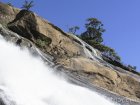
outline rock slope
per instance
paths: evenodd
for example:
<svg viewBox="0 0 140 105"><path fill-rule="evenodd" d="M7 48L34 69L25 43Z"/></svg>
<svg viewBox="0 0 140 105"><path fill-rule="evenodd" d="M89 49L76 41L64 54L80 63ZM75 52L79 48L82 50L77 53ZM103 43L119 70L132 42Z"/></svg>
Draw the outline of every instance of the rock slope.
<svg viewBox="0 0 140 105"><path fill-rule="evenodd" d="M5 39L17 44L18 45L22 47L27 47L32 51L39 54L44 60L47 63L58 70L65 72L68 76L72 74L73 79L77 79L85 84L84 81L94 86L100 87L100 88L104 89L109 92L115 94L122 96L134 101L140 101L140 76L129 71L127 71L119 67L113 65L103 60L101 52L93 48L75 36L64 32L61 29L40 17L36 14L30 11L16 9L16 8L8 6L5 4L0 3L0 12L5 18L0 19L0 23L3 25L0 25L0 33ZM11 17L10 19L8 18Z"/></svg>

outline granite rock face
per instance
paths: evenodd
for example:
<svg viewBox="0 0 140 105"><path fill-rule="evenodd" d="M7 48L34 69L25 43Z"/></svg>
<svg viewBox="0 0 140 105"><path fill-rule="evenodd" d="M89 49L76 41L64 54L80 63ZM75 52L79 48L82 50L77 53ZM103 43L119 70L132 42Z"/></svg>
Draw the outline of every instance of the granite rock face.
<svg viewBox="0 0 140 105"><path fill-rule="evenodd" d="M75 41L68 37L69 36L65 33L63 31L52 24L38 16L35 13L28 11L23 10L19 12L14 20L8 24L8 28L13 31L22 36L30 40L40 47L44 52L47 52L54 56L56 56L56 58L61 57L70 57L74 56L81 55L82 52L80 52L81 48L80 47Z"/></svg>
<svg viewBox="0 0 140 105"><path fill-rule="evenodd" d="M12 7L6 4L4 4L0 2L0 24L2 24L4 26L8 25L6 24L8 23L13 20L14 20L15 16L17 15L20 10L14 7Z"/></svg>
<svg viewBox="0 0 140 105"><path fill-rule="evenodd" d="M140 76L129 71L127 71L121 68L106 62L107 61L103 60L101 52L96 49L92 48L84 42L75 36L66 33L61 30L61 29L40 17L34 13L30 11L21 10L19 13L15 12L13 12L14 8L9 6L4 9L6 7L1 4L0 3L0 8L4 8L0 10L5 10L7 14L11 15L16 18L9 20L7 24L7 28L6 28L2 25L0 25L0 33L5 39L10 41L22 47L27 47L34 50L34 52L38 52L39 55L44 59L50 59L48 60L43 60L46 62L50 62L54 63L52 65L58 69L63 69L65 72L70 73L75 75L75 78L88 81L91 84L102 88L108 91L130 99L140 101ZM8 8L13 8L9 10Z"/></svg>

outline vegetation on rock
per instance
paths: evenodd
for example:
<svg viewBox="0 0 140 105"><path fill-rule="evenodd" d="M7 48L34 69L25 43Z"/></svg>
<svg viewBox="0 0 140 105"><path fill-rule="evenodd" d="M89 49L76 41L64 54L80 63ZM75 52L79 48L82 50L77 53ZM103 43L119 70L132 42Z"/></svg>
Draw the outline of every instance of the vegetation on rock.
<svg viewBox="0 0 140 105"><path fill-rule="evenodd" d="M129 68L133 70L136 71L137 67L135 66L128 65L128 69Z"/></svg>
<svg viewBox="0 0 140 105"><path fill-rule="evenodd" d="M116 66L118 66L124 69L131 71L134 70L132 71L136 71L136 67L134 66L129 65L127 66L122 63L121 58L116 52L114 49L107 46L102 43L103 41L103 40L102 36L105 31L106 30L102 27L104 26L103 23L96 18L89 18L88 17L87 22L85 25L86 31L82 33L79 35L77 36L87 43L93 47L97 49L103 53L101 54L105 57L102 57L106 59L103 59L110 63ZM69 33L75 34L76 32L79 28L78 26L74 26L74 27L69 28Z"/></svg>
<svg viewBox="0 0 140 105"><path fill-rule="evenodd" d="M47 48L49 44L50 45L52 41L51 39L45 36L40 36L42 37L38 37L35 42L36 46L38 46L42 51L46 53L47 52Z"/></svg>
<svg viewBox="0 0 140 105"><path fill-rule="evenodd" d="M96 18L88 18L87 21L86 25L85 23L86 31L81 34L80 37L80 38L90 45L102 52L104 55L109 57L113 59L114 60L118 61L119 63L121 60L121 59L117 54L114 49L110 48L111 47L105 46L106 45L102 44L103 40L102 36L103 34L104 31L105 33L105 28L104 30L103 25L101 21L100 21Z"/></svg>
<svg viewBox="0 0 140 105"><path fill-rule="evenodd" d="M103 24L101 23L102 22L95 18L88 18L87 21L86 25L85 23L86 31L81 34L81 38L87 42L91 41L95 43L102 43L103 42L102 33L106 30L104 29L103 28Z"/></svg>
<svg viewBox="0 0 140 105"><path fill-rule="evenodd" d="M47 37L42 37L44 36L41 37L36 39L36 45L37 45L42 48L50 44L51 43L51 39Z"/></svg>
<svg viewBox="0 0 140 105"><path fill-rule="evenodd" d="M100 51L101 51L104 56L112 59L113 60L109 63L114 62L112 63L113 65L115 61L116 66L121 65L125 66L124 68L130 69L135 71L137 67L129 65L127 66L123 65L123 63L121 63L121 59L115 51L114 49L107 46L103 44L103 40L102 36L105 31L106 30L102 27L104 26L103 23L96 18L88 18L86 23L85 25L86 31L80 34L79 37L87 43ZM31 26L35 23L35 24L32 28L27 26L28 28L25 29L30 29L25 31L25 35L22 36L24 36L28 35L27 39L29 36L26 32L26 31L29 32L31 38L33 41L35 37L35 44L44 49L45 49L47 44L48 46L51 42L50 38L43 38L37 37L39 33L36 34L33 27L35 27L36 23L34 21L32 21L33 19L32 19L31 18L27 19L27 24L28 22ZM8 11L7 13L6 9L0 7L0 23L5 26L6 26L9 21L11 17L10 15L7 15ZM25 1L22 7L24 9L24 12L22 11L22 13L25 13L27 15L26 13L29 12L30 8L34 6L32 1L28 2L30 1L25 0ZM69 33L76 34L77 30L81 29L77 26L72 26L74 27L69 28ZM6 4L9 8L11 5L11 3L10 2ZM22 17L19 14L21 13L21 11L17 16ZM24 33L19 33L22 35ZM24 30L20 31L22 32ZM17 28L16 31L17 33Z"/></svg>
<svg viewBox="0 0 140 105"><path fill-rule="evenodd" d="M30 1L30 2L26 0L25 1L22 7L22 8L28 11L30 10L30 8L34 6L33 3L33 1Z"/></svg>
<svg viewBox="0 0 140 105"><path fill-rule="evenodd" d="M68 33L75 34L77 30L81 29L77 26L74 26L70 28L69 29Z"/></svg>

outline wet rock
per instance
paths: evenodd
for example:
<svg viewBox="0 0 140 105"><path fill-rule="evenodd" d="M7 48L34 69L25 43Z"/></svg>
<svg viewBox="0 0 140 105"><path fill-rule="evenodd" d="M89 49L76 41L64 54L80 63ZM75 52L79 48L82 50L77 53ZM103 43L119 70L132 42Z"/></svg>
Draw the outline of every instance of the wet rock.
<svg viewBox="0 0 140 105"><path fill-rule="evenodd" d="M35 55L36 53L42 57L44 61L53 66L53 67L58 66L59 70L63 70L69 76L70 74L75 75L71 78L76 79L81 82L88 87L91 86L88 84L91 84L99 87L104 89L109 92L114 92L114 93L124 97L140 101L139 88L140 90L140 79L139 75L137 75L131 72L124 70L124 68L120 68L119 66L114 64L114 67L108 60L108 64L105 59L106 58L100 57L101 53L93 48L93 50L88 46L84 46L79 39L62 31L61 29L40 17L34 13L30 11L21 10L17 15L13 13L13 14L16 18L8 24L8 29L0 25L0 33L5 39L18 45L22 47L28 47ZM6 10L9 11L11 10Z"/></svg>

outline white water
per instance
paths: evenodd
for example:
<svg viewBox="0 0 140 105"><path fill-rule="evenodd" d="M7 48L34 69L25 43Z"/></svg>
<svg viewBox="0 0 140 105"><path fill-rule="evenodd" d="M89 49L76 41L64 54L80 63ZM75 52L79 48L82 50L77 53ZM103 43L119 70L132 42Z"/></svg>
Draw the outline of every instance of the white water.
<svg viewBox="0 0 140 105"><path fill-rule="evenodd" d="M96 50L85 42L76 36L72 34L68 34L70 35L80 42L82 45L84 52L86 56L87 57L92 59L98 62L98 61L95 57L99 58L100 59L101 59L100 55L99 57ZM88 47L89 49L85 48ZM90 48L91 52L89 51Z"/></svg>
<svg viewBox="0 0 140 105"><path fill-rule="evenodd" d="M70 84L66 82L59 77L55 76L51 71L53 70L48 67L47 68L39 58L35 58L32 56L30 54L27 50L23 51L22 51L17 47L0 39L0 89L4 90L4 93L9 97L8 100L5 96L2 96L6 102L7 103L9 103L9 100L15 101L17 105L114 105L113 103L107 100L102 96L98 95L97 93L81 87Z"/></svg>

